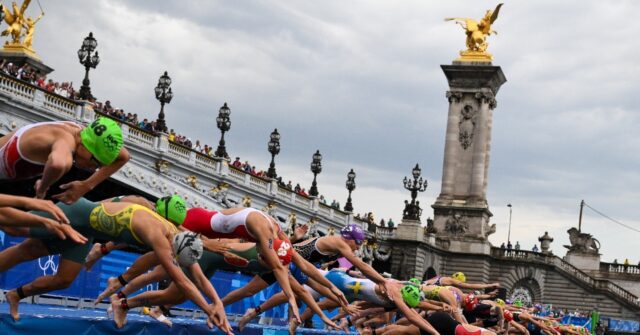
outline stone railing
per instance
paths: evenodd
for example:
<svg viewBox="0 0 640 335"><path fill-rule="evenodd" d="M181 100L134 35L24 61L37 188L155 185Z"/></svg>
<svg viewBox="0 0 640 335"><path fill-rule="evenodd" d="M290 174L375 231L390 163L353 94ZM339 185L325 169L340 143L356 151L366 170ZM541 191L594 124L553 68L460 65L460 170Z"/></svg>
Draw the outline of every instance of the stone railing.
<svg viewBox="0 0 640 335"><path fill-rule="evenodd" d="M628 265L612 263L600 262L599 272L604 272L620 274L629 275L635 275L640 276L640 268L636 265Z"/></svg>
<svg viewBox="0 0 640 335"><path fill-rule="evenodd" d="M30 84L17 79L17 78L8 75L3 72L0 72L0 91L1 91L20 100L23 100L31 102L35 102L35 93L39 88Z"/></svg>
<svg viewBox="0 0 640 335"><path fill-rule="evenodd" d="M0 91L6 94L11 98L35 105L36 106L43 107L53 112L62 116L66 119L75 118L79 109L78 105L75 101L54 93L48 91L24 81L18 79L5 73L0 71Z"/></svg>
<svg viewBox="0 0 640 335"><path fill-rule="evenodd" d="M384 239L390 239L395 237L396 230L395 226L394 228L387 227L377 226L376 230L376 234L379 238Z"/></svg>
<svg viewBox="0 0 640 335"><path fill-rule="evenodd" d="M540 264L552 265L557 269L580 281L593 289L599 289L605 291L631 305L640 308L640 301L638 297L616 284L608 280L599 280L593 277L569 263L558 257L550 254L544 254L536 252L519 250L510 250L493 247L491 249L491 256L495 258L516 260L517 261L523 261L534 262Z"/></svg>

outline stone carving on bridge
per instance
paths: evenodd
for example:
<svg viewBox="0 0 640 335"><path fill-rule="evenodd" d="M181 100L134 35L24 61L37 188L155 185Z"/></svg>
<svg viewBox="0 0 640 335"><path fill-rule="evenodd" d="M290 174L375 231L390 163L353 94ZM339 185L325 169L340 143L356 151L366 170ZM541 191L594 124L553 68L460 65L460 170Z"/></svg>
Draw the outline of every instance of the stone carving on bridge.
<svg viewBox="0 0 640 335"><path fill-rule="evenodd" d="M186 182L192 187L197 189L197 176L195 175L190 175L185 178Z"/></svg>
<svg viewBox="0 0 640 335"><path fill-rule="evenodd" d="M468 149L473 143L474 132L476 127L476 112L471 105L465 105L461 111L461 117L460 121L458 125L459 129L459 141L461 145L464 150Z"/></svg>
<svg viewBox="0 0 640 335"><path fill-rule="evenodd" d="M454 213L445 223L445 232L451 235L456 236L460 236L465 234L469 229L469 223L466 217L459 213Z"/></svg>
<svg viewBox="0 0 640 335"><path fill-rule="evenodd" d="M242 206L245 207L251 207L252 201L252 200L251 196L247 195L241 199Z"/></svg>
<svg viewBox="0 0 640 335"><path fill-rule="evenodd" d="M330 227L328 230L328 236L334 236L335 234L335 229L334 227Z"/></svg>
<svg viewBox="0 0 640 335"><path fill-rule="evenodd" d="M209 195L217 202L221 205L226 208L230 208L235 206L228 200L228 194L229 184L222 182L220 182L217 186L209 190Z"/></svg>
<svg viewBox="0 0 640 335"><path fill-rule="evenodd" d="M277 205L272 201L270 201L266 206L261 209L261 211L272 217L276 218L276 213Z"/></svg>
<svg viewBox="0 0 640 335"><path fill-rule="evenodd" d="M0 118L0 129L4 131L5 129L8 133L9 132L15 131L19 127L15 120L11 118L5 117L7 116L3 116L1 117ZM20 127L21 127L26 124L21 123Z"/></svg>
<svg viewBox="0 0 640 335"><path fill-rule="evenodd" d="M361 247L363 261L371 266L374 259L374 250L378 247L376 243L368 240L365 240Z"/></svg>
<svg viewBox="0 0 640 335"><path fill-rule="evenodd" d="M297 225L297 218L295 213L293 212L291 212L288 216L285 222L286 227L285 232L287 235L291 235L294 231Z"/></svg>
<svg viewBox="0 0 640 335"><path fill-rule="evenodd" d="M385 253L381 252L380 247L374 238L370 240L366 240L363 244L361 248L363 256L363 260L370 265L374 262L372 261L377 260L385 262L390 258L391 254L390 250Z"/></svg>
<svg viewBox="0 0 640 335"><path fill-rule="evenodd" d="M485 223L486 225L486 230L485 228L486 233L486 237L487 237L492 234L496 232L497 229L496 224L492 224L490 225L489 223Z"/></svg>
<svg viewBox="0 0 640 335"><path fill-rule="evenodd" d="M573 227L566 232L569 233L569 237L571 245L570 246L564 245L570 251L581 253L592 254L598 255L600 247L600 243L597 239L593 238L591 234L581 232L574 227Z"/></svg>
<svg viewBox="0 0 640 335"><path fill-rule="evenodd" d="M162 159L157 159L154 164L154 166L155 170L159 173L165 174L168 173L169 169L170 163L169 161Z"/></svg>

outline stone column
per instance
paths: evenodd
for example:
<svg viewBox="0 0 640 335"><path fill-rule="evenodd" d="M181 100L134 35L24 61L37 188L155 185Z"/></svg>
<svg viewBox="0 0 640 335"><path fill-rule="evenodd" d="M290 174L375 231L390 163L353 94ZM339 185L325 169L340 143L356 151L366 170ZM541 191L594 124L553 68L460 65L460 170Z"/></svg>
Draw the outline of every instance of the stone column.
<svg viewBox="0 0 640 335"><path fill-rule="evenodd" d="M496 229L488 224L491 214L486 197L488 181L489 156L493 110L496 106L495 97L500 87L506 80L500 67L494 66L489 62L456 62L451 65L443 65L442 68L447 78L450 90L446 93L449 101L441 193L434 204L434 226L436 230L436 239L453 251L489 253L487 237Z"/></svg>
<svg viewBox="0 0 640 335"><path fill-rule="evenodd" d="M479 206L486 202L486 180L488 168L488 163L490 139L490 132L491 112L490 101L494 100L491 92L477 92L474 97L478 100L479 109L477 113L477 117L475 126L477 131L474 135L475 141L473 148L472 165L471 188L470 193L472 201L477 201Z"/></svg>
<svg viewBox="0 0 640 335"><path fill-rule="evenodd" d="M446 95L449 102L449 109L445 142L445 153L443 165L443 172L441 192L439 198L448 199L453 199L455 176L455 162L454 158L458 149L458 132L457 125L459 122L459 114L454 112L460 108L460 103L462 96L462 92L454 92L448 91Z"/></svg>

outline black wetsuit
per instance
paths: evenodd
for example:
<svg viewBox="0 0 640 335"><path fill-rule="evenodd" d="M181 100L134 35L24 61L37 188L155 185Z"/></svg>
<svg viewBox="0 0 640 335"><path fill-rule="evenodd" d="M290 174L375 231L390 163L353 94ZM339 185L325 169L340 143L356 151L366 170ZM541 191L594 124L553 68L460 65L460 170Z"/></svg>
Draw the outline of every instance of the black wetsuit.
<svg viewBox="0 0 640 335"><path fill-rule="evenodd" d="M443 312L435 312L426 317L427 322L433 326L437 330L440 335L455 335L456 329L460 323L452 318L450 314ZM430 334L421 329L420 330L420 334L423 335L430 335Z"/></svg>
<svg viewBox="0 0 640 335"><path fill-rule="evenodd" d="M469 311L465 309L463 310L463 314L466 319L470 324L475 323L477 319L482 320L482 326L486 328L491 327L497 325L499 320L497 316L491 314L492 305L479 303L473 310Z"/></svg>
<svg viewBox="0 0 640 335"><path fill-rule="evenodd" d="M293 245L294 250L303 258L309 262L317 266L326 263L334 261L341 257L341 254L325 254L318 250L316 245L318 240L321 237L317 237L308 242L304 241ZM306 282L306 277L292 263L290 266L291 273L294 274L294 277L303 284ZM265 281L269 286L277 281L273 273L271 272L260 275L261 279Z"/></svg>

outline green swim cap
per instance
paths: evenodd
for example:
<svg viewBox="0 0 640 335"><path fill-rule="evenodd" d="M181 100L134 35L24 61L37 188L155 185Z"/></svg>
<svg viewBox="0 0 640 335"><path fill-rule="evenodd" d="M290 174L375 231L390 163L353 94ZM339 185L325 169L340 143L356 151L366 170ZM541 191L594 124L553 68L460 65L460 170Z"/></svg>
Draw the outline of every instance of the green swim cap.
<svg viewBox="0 0 640 335"><path fill-rule="evenodd" d="M123 143L122 132L120 127L114 120L104 117L100 117L83 129L80 134L82 144L103 166L110 165L118 156Z"/></svg>
<svg viewBox="0 0 640 335"><path fill-rule="evenodd" d="M421 285L421 281L419 279L415 278L411 278L410 280L409 278L409 282L413 285L419 287Z"/></svg>
<svg viewBox="0 0 640 335"><path fill-rule="evenodd" d="M518 299L519 300L515 300L513 304L515 306L520 308L523 307L523 303L522 301Z"/></svg>
<svg viewBox="0 0 640 335"><path fill-rule="evenodd" d="M412 284L409 284L404 286L401 290L401 294L403 299L407 304L409 307L414 308L420 303L420 289Z"/></svg>
<svg viewBox="0 0 640 335"><path fill-rule="evenodd" d="M186 203L184 199L177 195L172 195L174 196L169 196L158 199L156 203L156 210L158 214L175 224L176 226L180 226L184 221L186 217L187 209Z"/></svg>

